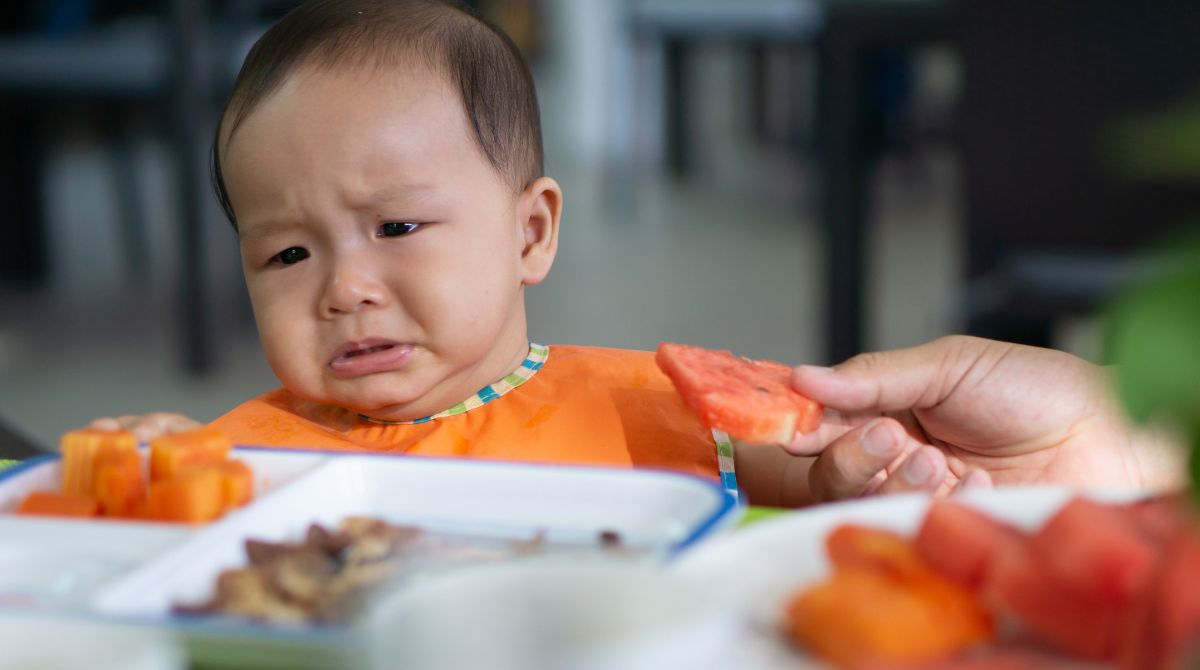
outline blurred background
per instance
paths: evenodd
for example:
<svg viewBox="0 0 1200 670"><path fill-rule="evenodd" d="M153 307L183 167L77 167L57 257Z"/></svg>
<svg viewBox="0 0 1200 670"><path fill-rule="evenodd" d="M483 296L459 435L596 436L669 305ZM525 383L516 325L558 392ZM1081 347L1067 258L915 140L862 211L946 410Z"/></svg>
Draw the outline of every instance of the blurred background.
<svg viewBox="0 0 1200 670"><path fill-rule="evenodd" d="M1190 0L480 0L474 5L507 30L530 59L540 91L549 173L564 185L566 202L559 259L546 283L529 290L530 335L536 341L652 348L661 340L683 341L791 363L832 363L864 350L910 346L946 333L967 332L1099 356L1096 315L1111 292L1138 274L1137 251L1200 214L1200 4ZM216 118L243 55L264 27L296 3L264 0L11 0L0 5L0 421L9 441L50 448L60 433L98 416L170 409L207 421L277 384L261 355L240 274L236 241L208 187L206 156Z"/></svg>

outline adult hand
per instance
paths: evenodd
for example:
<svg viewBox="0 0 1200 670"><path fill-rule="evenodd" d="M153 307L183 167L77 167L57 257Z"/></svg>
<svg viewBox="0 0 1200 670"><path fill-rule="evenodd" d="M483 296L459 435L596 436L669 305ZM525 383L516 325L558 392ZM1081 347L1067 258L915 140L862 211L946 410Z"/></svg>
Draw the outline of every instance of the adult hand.
<svg viewBox="0 0 1200 670"><path fill-rule="evenodd" d="M818 501L882 492L914 490L944 493L960 487L1046 483L1076 486L1163 489L1182 483L1181 455L1164 439L1133 430L1113 398L1103 369L1064 352L952 335L911 349L859 355L834 368L800 366L794 370L793 385L799 392L827 405L822 427L784 447L793 454L819 455L809 471L809 494Z"/></svg>
<svg viewBox="0 0 1200 670"><path fill-rule="evenodd" d="M203 426L200 422L178 413L157 412L140 415L125 415L117 417L105 417L94 419L88 427L104 430L126 430L132 432L139 442L146 442L160 436L188 431Z"/></svg>

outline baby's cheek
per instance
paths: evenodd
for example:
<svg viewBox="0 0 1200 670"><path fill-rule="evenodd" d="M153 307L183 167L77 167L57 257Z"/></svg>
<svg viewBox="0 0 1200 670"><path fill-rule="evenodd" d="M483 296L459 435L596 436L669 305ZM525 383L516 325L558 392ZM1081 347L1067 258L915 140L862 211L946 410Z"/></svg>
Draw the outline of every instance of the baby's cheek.
<svg viewBox="0 0 1200 670"><path fill-rule="evenodd" d="M305 377L312 376L320 365L319 352L313 351L301 329L291 326L285 321L275 320L268 325L260 324L260 340L268 362L277 375L286 386L301 383Z"/></svg>

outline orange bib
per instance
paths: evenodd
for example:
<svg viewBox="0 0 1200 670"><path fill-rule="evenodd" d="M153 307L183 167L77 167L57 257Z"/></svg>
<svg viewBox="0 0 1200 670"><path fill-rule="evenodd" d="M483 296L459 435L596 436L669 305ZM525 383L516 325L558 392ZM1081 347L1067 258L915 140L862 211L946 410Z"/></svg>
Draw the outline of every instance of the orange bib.
<svg viewBox="0 0 1200 670"><path fill-rule="evenodd" d="M713 436L686 407L667 379L657 368L651 352L572 346L554 346L541 364L525 364L534 371L513 388L500 382L485 389L471 402L419 423L383 424L364 419L347 410L307 402L280 388L244 403L212 423L239 444L332 450L626 467L670 469L717 479L718 455ZM493 387L508 388L497 396ZM533 344L531 351L547 351Z"/></svg>

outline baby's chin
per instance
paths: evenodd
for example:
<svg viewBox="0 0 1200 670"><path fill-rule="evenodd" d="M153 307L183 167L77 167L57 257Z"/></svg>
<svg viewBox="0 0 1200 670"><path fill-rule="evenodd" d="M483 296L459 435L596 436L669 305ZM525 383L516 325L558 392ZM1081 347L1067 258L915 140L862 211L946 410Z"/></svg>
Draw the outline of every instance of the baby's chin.
<svg viewBox="0 0 1200 670"><path fill-rule="evenodd" d="M426 417L442 411L465 398L445 400L440 397L445 393L438 393L430 389L389 389L375 390L368 388L360 388L326 395L325 403L341 407L367 417L387 421L410 421Z"/></svg>

